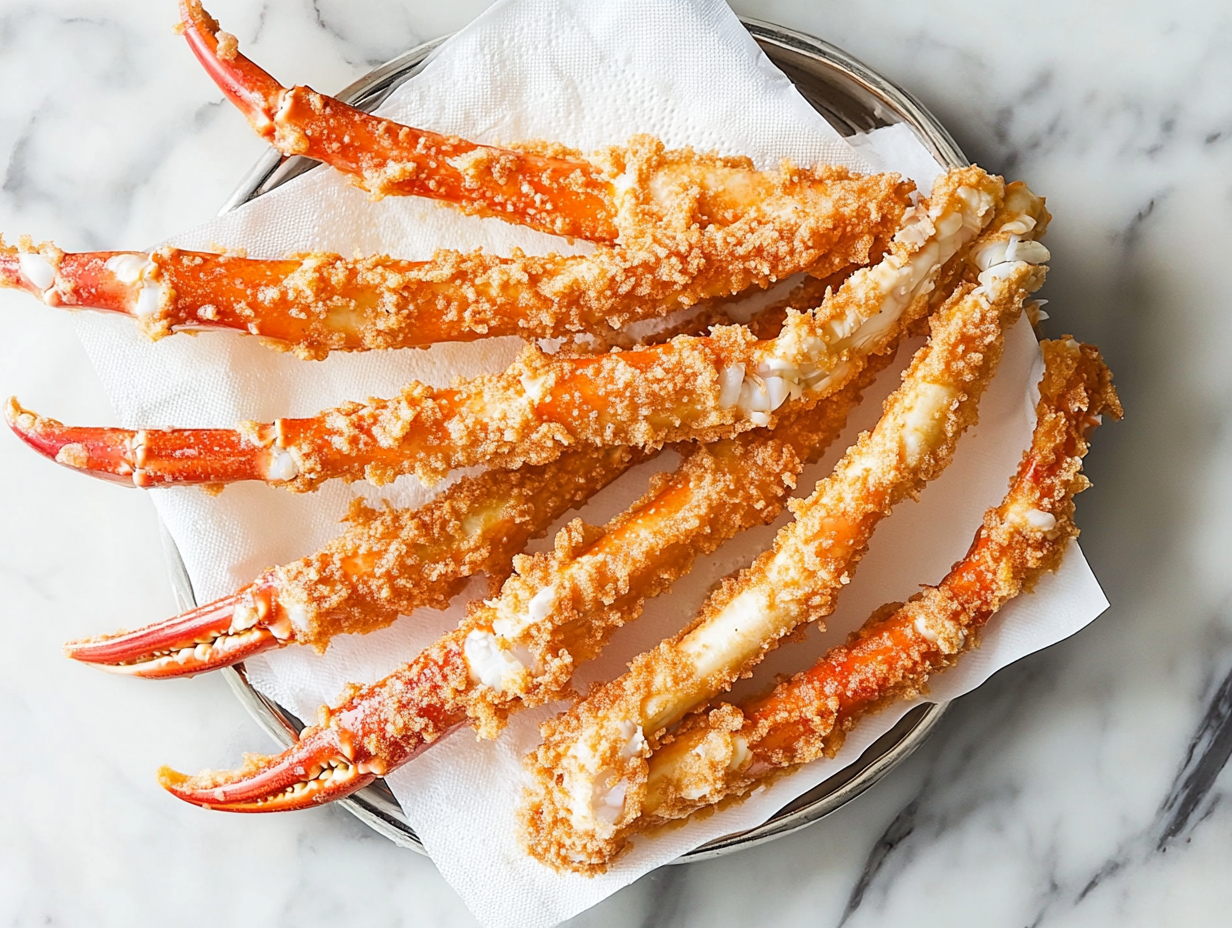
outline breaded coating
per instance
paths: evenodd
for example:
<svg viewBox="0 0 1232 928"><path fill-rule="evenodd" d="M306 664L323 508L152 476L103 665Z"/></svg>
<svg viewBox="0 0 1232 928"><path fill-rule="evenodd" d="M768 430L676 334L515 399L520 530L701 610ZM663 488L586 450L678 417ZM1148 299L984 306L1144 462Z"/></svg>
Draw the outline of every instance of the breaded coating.
<svg viewBox="0 0 1232 928"><path fill-rule="evenodd" d="M377 256L354 259L320 252L267 260L165 247L150 253L63 253L48 243L22 251L0 244L0 284L28 290L51 305L112 310L134 314L145 334L157 338L182 328L227 328L261 336L304 357L321 358L333 350L366 350L411 347L505 335L547 339L582 332L607 334L633 321L661 316L708 299L725 298L807 270L822 277L885 251L908 206L911 187L894 175L855 175L842 168L798 169L786 164L779 172L760 174L742 161L684 152L665 152L659 143L643 138L607 153L613 171L640 179L619 196L620 243L597 245L592 254L532 256L517 250L509 257L442 248L427 262ZM736 204L689 183L696 175L750 174L750 200ZM22 256L38 255L53 277L35 284L22 274Z"/></svg>
<svg viewBox="0 0 1232 928"><path fill-rule="evenodd" d="M542 466L529 465L516 471L490 471L460 480L426 505L413 510L375 510L360 500L353 501L346 531L312 555L273 569L255 585L272 584L279 605L293 617L293 639L323 652L333 635L376 630L421 607L443 609L473 574L486 573L495 591L510 573L513 557L568 510L577 507L648 455L619 446L611 449L580 449Z"/></svg>
<svg viewBox="0 0 1232 928"><path fill-rule="evenodd" d="M335 633L368 633L421 606L443 607L477 571L487 572L494 594L510 572L512 557L568 509L581 504L631 466L652 456L651 452L625 448L601 449L582 447L546 465L528 465L516 471L495 470L457 482L418 510L373 510L360 500L353 503L349 529L317 552L291 564L271 569L239 592L142 629L70 642L65 649L72 658L130 675L162 678L200 673L228 665L263 650L298 641L324 650ZM767 336L777 332L787 308L809 304L821 282L810 279L795 287L782 302L760 312L752 321ZM784 431L793 447L805 450L840 410L836 404L823 404L815 414ZM730 322L717 306L678 325L682 333L703 331L716 321ZM657 344L673 336L658 331L645 337L642 344ZM66 458L77 445L63 447L57 457Z"/></svg>
<svg viewBox="0 0 1232 928"><path fill-rule="evenodd" d="M501 219L557 235L606 242L642 237L649 222L676 222L680 228L733 225L754 213L773 224L797 222L799 230L793 236L802 245L832 207L822 192L807 189L811 173L784 164L778 173L757 171L747 158L726 158L684 150L668 152L650 136L635 136L627 145L604 149L590 156L554 142L524 142L502 148L399 124L303 87L286 88L239 51L235 40L194 0L181 0L181 31L203 67L261 135L285 155L310 157L329 165L375 196L420 196L443 201L464 212ZM757 236L759 225L745 230Z"/></svg>
<svg viewBox="0 0 1232 928"><path fill-rule="evenodd" d="M711 552L742 529L777 517L804 461L815 458L836 437L876 371L871 368L824 403L789 417L774 431L761 430L707 446L691 445L674 473L657 475L645 497L600 529L575 520L558 534L553 552L514 558L514 572L494 599L473 604L460 626L381 682L351 690L283 755L253 758L245 768L230 775L210 772L197 779L164 770L163 783L183 798L219 804L219 787L245 794L247 802L264 794L245 782L294 768L296 757L336 746L359 771L381 775L399 766L454 727L469 722L482 736L495 736L511 712L565 696L574 666L595 656L615 629L640 616L645 600L664 591L702 555ZM301 781L275 779L277 796Z"/></svg>
<svg viewBox="0 0 1232 928"><path fill-rule="evenodd" d="M790 406L810 406L854 377L870 354L879 353L909 323L926 312L937 276L946 265L960 264L967 245L1001 203L1002 182L973 168L953 172L937 183L930 208L913 217L914 223L875 268L855 271L811 313L789 311L782 331L775 339L759 341L743 326L719 326L706 337L678 336L665 345L586 358L553 358L529 347L509 371L460 383L451 391L433 391L415 384L395 400L343 407L314 420L281 420L282 445L296 457L300 473L289 485L307 488L326 475L363 475L374 482L391 479L410 465L423 480L479 460L507 466L550 459L574 444L656 446L685 439L714 441L769 422L777 406L768 398L765 412L739 379L760 390L771 377L783 381L779 404L793 396Z"/></svg>
<svg viewBox="0 0 1232 928"><path fill-rule="evenodd" d="M184 326L231 327L284 342L305 357L322 357L330 351L410 347L504 335L546 339L579 332L608 333L634 321L660 316L707 299L727 297L807 270L824 276L850 264L863 264L886 248L906 209L910 187L893 175L857 176L837 167L805 171L789 167L766 177L767 196L722 224L706 214L705 191L682 185L665 210L644 186L623 195L634 202L620 210L620 244L596 246L593 254L532 256L516 251L509 257L442 249L427 261L405 261L383 256L353 259L323 253L270 261L161 249L150 256L156 268L150 279L163 282L166 292L157 314L141 317L142 328L154 337ZM665 153L659 144L640 139L616 164L647 178L690 158L700 167L716 159L682 152Z"/></svg>
<svg viewBox="0 0 1232 928"><path fill-rule="evenodd" d="M420 607L444 608L470 577L480 572L487 575L494 595L513 571L512 561L532 538L538 538L564 513L581 505L632 467L655 456L653 452L619 446L612 448L578 448L545 465L529 465L513 470L493 470L458 481L420 509L375 511L357 499L347 517L350 528L315 554L268 572L279 604L295 613L294 640L323 652L335 634L373 631ZM753 319L771 331L786 308L812 296L816 287L806 282ZM712 317L682 321L679 334L703 332L710 320L730 321L716 308ZM660 332L643 339L643 344L658 344L670 337Z"/></svg>
<svg viewBox="0 0 1232 928"><path fill-rule="evenodd" d="M685 458L673 473L657 475L644 498L600 530L576 520L557 536L554 553L515 558L515 571L496 600L473 605L467 619L468 631L496 632L498 646L523 655L525 668L480 691L470 713L482 735L494 736L510 711L565 697L574 666L597 656L614 630L641 615L645 601L663 592L692 569L694 562L749 526L770 522L781 513L800 469L823 453L841 430L864 389L894 356L881 356L829 402L785 419L774 431L760 430L704 446L688 446Z"/></svg>
<svg viewBox="0 0 1232 928"><path fill-rule="evenodd" d="M1024 297L1042 283L1043 269L1021 260L1003 263L982 275L979 286L963 282L934 318L930 342L914 358L899 389L886 401L883 417L874 430L864 434L808 499L791 504L796 520L779 532L773 548L713 594L690 627L634 660L626 674L594 690L568 712L543 724L544 744L526 760L533 778L521 815L524 844L533 855L551 866L583 872L601 871L626 842L625 825L639 818L646 792L647 756L667 727L747 674L766 652L807 623L827 616L866 548L875 527L897 502L914 494L948 464L960 435L975 419L978 400L999 359L1005 329L1018 317Z"/></svg>
<svg viewBox="0 0 1232 928"><path fill-rule="evenodd" d="M1106 414L1120 419L1121 409L1108 371L1096 349L1067 339L1042 342L1045 366L1033 439L1002 503L988 510L969 550L938 585L926 588L907 603L884 606L842 645L829 650L816 665L776 687L770 695L738 705L720 704L685 721L671 742L650 757L647 793L641 818L626 826L626 835L675 820L733 797L746 796L757 784L785 770L838 752L846 735L864 716L898 700L910 700L926 692L929 677L955 664L962 653L977 646L983 625L1008 601L1032 588L1039 576L1058 567L1071 539L1076 538L1073 497L1089 485L1080 468L1088 447L1087 434Z"/></svg>
<svg viewBox="0 0 1232 928"><path fill-rule="evenodd" d="M333 477L385 483L408 471L431 483L454 468L482 464L505 467L548 463L570 447L626 445L648 448L683 440L714 441L774 423L777 412L810 407L851 380L871 356L880 353L929 309L932 293L962 265L976 235L992 220L1003 199L1004 183L975 167L953 170L936 182L931 200L914 208L879 264L855 271L811 313L789 312L779 336L759 341L743 326L719 326L703 337L680 336L663 345L586 357L549 356L531 347L504 373L464 380L443 391L414 382L396 398L349 404L309 418L240 423L236 430L129 430L68 427L31 414L37 432L14 425L28 443L52 458L69 442L82 446L71 467L148 486L170 483L221 483L255 478L304 492Z"/></svg>

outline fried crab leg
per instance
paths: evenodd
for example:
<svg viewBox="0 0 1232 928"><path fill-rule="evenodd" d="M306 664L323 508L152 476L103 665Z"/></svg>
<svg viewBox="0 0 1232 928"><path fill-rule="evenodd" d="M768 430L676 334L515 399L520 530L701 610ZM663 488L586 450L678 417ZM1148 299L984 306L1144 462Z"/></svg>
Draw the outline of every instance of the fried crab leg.
<svg viewBox="0 0 1232 928"><path fill-rule="evenodd" d="M745 527L772 520L780 511L803 461L817 457L841 430L849 411L886 358L878 360L830 400L783 422L774 432L759 431L706 446L694 446L674 473L657 475L646 497L600 530L576 520L558 535L552 553L515 558L515 571L494 600L474 604L459 627L384 680L356 690L336 709L324 710L316 727L303 731L299 742L281 756L254 758L241 771L188 777L165 769L160 776L164 787L189 802L230 811L274 811L301 808L339 798L402 764L455 727L470 723L483 735L495 736L511 712L565 696L574 667L597 654L614 629L640 616L645 600L663 591L690 569L696 557L710 552Z"/></svg>
<svg viewBox="0 0 1232 928"><path fill-rule="evenodd" d="M400 126L304 88L285 89L243 55L197 2L182 2L184 34L210 74L257 128L281 151L325 160L374 194L409 194L443 200L468 212L499 217L552 233L595 240L591 255L501 256L441 249L427 262L379 256L349 260L335 254L308 254L270 260L166 248L145 252L64 253L49 243L0 249L0 286L21 287L51 305L109 310L136 316L146 334L157 338L179 328L227 328L271 338L310 358L332 351L409 347L503 335L543 338L582 332L606 334L634 320L657 316L712 298L723 298L806 271L822 277L882 253L910 203L911 186L894 175L858 176L838 167L757 172L748 160L668 150L643 136L589 158L555 147L500 149Z"/></svg>
<svg viewBox="0 0 1232 928"><path fill-rule="evenodd" d="M864 434L808 499L792 504L796 520L780 531L772 548L714 593L690 627L633 660L626 674L594 690L568 712L544 724L544 743L527 760L533 777L522 816L524 844L535 857L555 867L590 872L599 871L624 844L624 826L638 818L646 795L647 757L667 728L745 675L786 636L829 615L862 556L876 526L895 504L916 493L948 465L960 436L975 419L979 399L999 360L1006 328L1019 316L1023 299L1041 283L1044 269L1022 260L1004 260L979 274L979 283L963 282L933 319L930 342L917 353L874 430Z"/></svg>
<svg viewBox="0 0 1232 928"><path fill-rule="evenodd" d="M570 508L580 505L649 453L619 447L612 449L580 448L546 465L528 465L515 471L490 471L458 481L421 509L376 511L356 500L347 519L351 527L315 554L268 571L240 591L177 616L136 630L71 642L65 648L70 657L118 673L149 678L179 677L219 669L262 651L294 643L311 645L323 653L334 634L372 632L421 607L443 608L476 572L486 572L495 593L511 571L512 558ZM748 324L760 336L776 334L788 309L812 306L834 280L809 279L798 285L786 299L759 312ZM731 321L716 309L681 324L680 332L694 332ZM647 343L665 340L678 332L651 335Z"/></svg>
<svg viewBox="0 0 1232 928"><path fill-rule="evenodd" d="M1079 534L1073 522L1073 496L1090 485L1080 471L1089 432L1106 413L1120 419L1121 411L1108 371L1096 349L1065 339L1041 343L1046 363L1033 438L1002 503L988 510L969 550L937 586L928 587L906 604L891 604L877 611L844 645L831 648L816 665L776 687L770 695L737 706L722 704L687 721L671 743L650 756L647 789L640 816L622 828L625 837L748 793L760 783L781 772L837 752L847 733L862 717L900 699L912 700L925 691L929 677L955 664L962 653L977 646L981 629L1006 602L1031 589L1040 576L1058 567L1070 540Z"/></svg>
<svg viewBox="0 0 1232 928"><path fill-rule="evenodd" d="M568 510L579 506L635 464L651 457L647 452L630 449L587 449L583 447L542 466L527 465L515 471L491 471L463 478L420 509L375 511L359 500L352 504L348 529L315 554L267 571L239 592L140 629L69 642L67 656L118 673L156 679L203 673L235 663L263 650L299 643L324 652L334 634L375 631L423 606L441 610L476 572L486 573L495 593L509 576L514 556ZM812 307L827 288L842 281L837 277L804 280L785 298L753 316L748 327L764 338L779 332L788 309ZM713 307L673 329L648 336L642 344L655 344L682 333L695 333L732 320ZM883 366L876 358L870 368Z"/></svg>
<svg viewBox="0 0 1232 928"><path fill-rule="evenodd" d="M443 609L475 573L484 572L497 588L509 574L513 557L571 508L578 506L648 455L619 446L612 449L579 449L546 465L467 476L420 509L376 511L357 499L348 513L348 529L311 556L268 570L241 591L169 619L137 630L71 642L66 647L67 656L112 672L148 678L178 677L210 671L241 661L256 653L294 643L310 645L323 653L333 635L377 630L422 607Z"/></svg>
<svg viewBox="0 0 1232 928"><path fill-rule="evenodd" d="M807 407L843 386L859 371L869 355L881 352L906 326L926 313L932 291L964 263L974 237L991 221L1006 192L1001 180L970 166L939 178L929 203L915 208L884 258L875 266L856 270L812 312L790 314L777 338L759 340L742 326L718 326L707 336L680 336L663 345L586 357L548 356L530 346L507 372L460 381L448 390L412 383L397 398L350 404L307 418L243 424L239 429L139 430L69 427L26 411L11 399L7 412L8 422L29 445L68 467L145 486L261 480L305 491L332 477L386 482L409 471L430 482L452 469L481 463L507 467L547 462L577 445L652 447L679 440L713 441L772 423L779 408ZM1032 240L1031 193L1020 185L1010 185L1012 208L975 250L982 257L1010 248L1024 260L1046 260L1047 250Z"/></svg>
<svg viewBox="0 0 1232 928"><path fill-rule="evenodd" d="M198 0L181 0L179 30L210 77L247 119L255 131L286 156L300 155L329 164L375 196L412 195L452 202L469 213L502 218L558 235L597 241L614 241L618 236L611 180L602 168L559 146L539 145L540 150L512 150L483 145L406 126L373 115L305 87L287 88L239 51L236 38L224 31Z"/></svg>

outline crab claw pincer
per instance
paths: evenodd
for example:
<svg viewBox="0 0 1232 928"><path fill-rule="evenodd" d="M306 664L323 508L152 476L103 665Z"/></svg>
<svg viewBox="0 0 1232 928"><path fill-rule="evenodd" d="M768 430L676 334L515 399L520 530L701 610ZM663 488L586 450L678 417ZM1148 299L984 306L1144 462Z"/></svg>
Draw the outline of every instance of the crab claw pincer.
<svg viewBox="0 0 1232 928"><path fill-rule="evenodd" d="M219 24L202 6L198 0L180 0L181 31L193 52L210 77L260 134L269 138L274 132L274 118L278 111L284 89L279 82L236 49L234 37L220 30Z"/></svg>
<svg viewBox="0 0 1232 928"><path fill-rule="evenodd" d="M11 396L5 406L5 420L16 435L34 450L61 465L105 480L145 488L171 483L196 484L261 479L265 473L275 474L275 479L292 480L299 470L289 454L258 436L257 440L232 429L138 429L69 426L25 409Z"/></svg>
<svg viewBox="0 0 1232 928"><path fill-rule="evenodd" d="M364 687L354 687L338 707L321 709L317 725L304 729L299 741L277 756L247 756L245 765L233 772L206 771L193 778L164 767L159 773L160 783L171 793L188 802L213 809L242 812L282 811L306 808L341 798L400 766L467 721L468 668L463 651L463 634L452 634L380 682Z"/></svg>
<svg viewBox="0 0 1232 928"><path fill-rule="evenodd" d="M224 773L208 771L193 777L164 767L158 773L160 784L179 799L210 809L237 812L269 812L299 810L339 799L371 783L376 777L375 771L363 769L351 759L351 750L343 733L329 726L306 730L303 738L281 755L271 756L248 755L244 768Z"/></svg>
<svg viewBox="0 0 1232 928"><path fill-rule="evenodd" d="M65 647L67 656L110 672L152 679L186 676L215 670L233 664L259 652L280 646L292 636L291 623L277 606L272 587L260 582L241 591L166 620L136 630L70 642Z"/></svg>

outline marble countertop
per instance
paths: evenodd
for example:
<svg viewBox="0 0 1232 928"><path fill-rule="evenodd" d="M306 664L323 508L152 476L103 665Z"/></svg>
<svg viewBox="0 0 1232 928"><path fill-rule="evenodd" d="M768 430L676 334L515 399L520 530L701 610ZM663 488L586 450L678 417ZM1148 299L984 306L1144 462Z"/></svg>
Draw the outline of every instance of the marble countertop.
<svg viewBox="0 0 1232 928"><path fill-rule="evenodd" d="M1113 607L1080 635L1011 667L953 707L929 743L870 792L821 823L780 841L722 859L657 871L569 924L682 926L805 925L1226 925L1231 901L1232 807L1224 764L1232 750L1232 365L1224 359L1232 330L1232 296L1223 279L1232 220L1232 14L1223 3L1087 5L1047 2L1016 9L1001 23L987 4L748 2L733 3L739 13L797 28L836 43L918 95L982 166L1025 179L1050 198L1050 326L1101 346L1117 376L1127 420L1101 430L1087 468L1096 486L1079 501L1084 549ZM6 434L0 436L0 734L17 763L0 808L0 923L15 925L255 924L309 926L359 918L366 924L468 926L476 922L426 859L397 848L336 808L278 816L212 816L168 798L152 772L169 759L185 770L234 759L267 739L216 676L154 685L90 672L60 657L62 641L174 612L153 506L143 494L103 486L49 466ZM144 246L211 216L264 149L169 30L176 17L173 1L0 0L1 229L79 250ZM218 1L211 8L273 73L329 91L423 40L460 27L487 5L481 0L434 4L390 0ZM107 423L114 417L66 315L1 292L0 392L71 421Z"/></svg>

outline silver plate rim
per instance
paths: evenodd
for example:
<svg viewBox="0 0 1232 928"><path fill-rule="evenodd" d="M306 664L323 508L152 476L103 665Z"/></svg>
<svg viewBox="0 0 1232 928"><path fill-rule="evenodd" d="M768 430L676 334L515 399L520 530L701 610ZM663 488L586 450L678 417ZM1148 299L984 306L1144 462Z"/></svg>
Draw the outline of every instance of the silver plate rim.
<svg viewBox="0 0 1232 928"><path fill-rule="evenodd" d="M848 128L870 128L875 124L903 123L909 126L944 167L958 167L970 163L947 130L916 98L838 47L813 36L770 22L741 17L743 24L769 58L800 86L798 71L831 85L841 85L839 92L865 103L869 125ZM718 838L683 855L672 863L686 863L713 858L773 841L816 822L856 798L914 752L926 740L946 712L946 703L924 703L914 708L856 760L757 827ZM336 804L394 843L425 855L426 851L385 783L379 781ZM398 85L418 72L449 35L421 44L371 71L334 96L358 108L373 109ZM241 663L221 671L236 697L266 732L285 748L296 741L302 724L294 715L255 689ZM304 158L284 158L273 150L256 162L218 212L224 214L317 166ZM160 524L174 594L181 609L195 608L196 600L190 579L171 535ZM833 123L836 115L821 97L800 88L805 97Z"/></svg>

